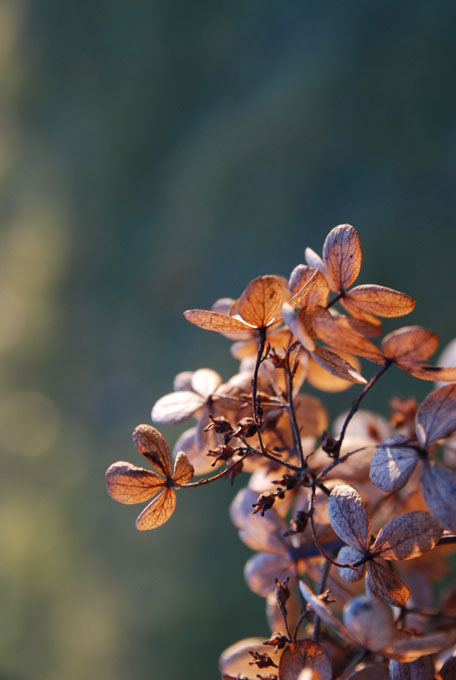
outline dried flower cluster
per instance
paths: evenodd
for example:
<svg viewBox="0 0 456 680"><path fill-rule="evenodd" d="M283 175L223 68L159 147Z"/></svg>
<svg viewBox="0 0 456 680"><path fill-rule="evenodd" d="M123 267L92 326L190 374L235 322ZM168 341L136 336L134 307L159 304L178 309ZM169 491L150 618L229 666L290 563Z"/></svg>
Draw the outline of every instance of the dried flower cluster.
<svg viewBox="0 0 456 680"><path fill-rule="evenodd" d="M429 366L424 363L438 348L437 334L419 326L404 326L382 338L381 317L400 317L413 311L416 302L406 294L375 284L353 286L361 267L362 254L359 235L350 224L332 228L324 243L322 257L307 247L305 264L298 264L289 277L265 275L252 280L238 299L219 299L210 310L193 309L184 313L187 320L203 329L219 332L234 342L230 350L240 362L239 373L224 384L217 372L207 368L177 374L173 392L158 399L152 410L152 421L159 424L181 423L193 417L197 422L176 442L174 462L163 436L151 425L138 425L133 434L134 444L154 469L141 468L124 461L112 464L106 474L108 493L117 501L130 504L150 501L135 522L139 530L156 528L168 520L176 506L176 491L248 473L247 485L237 492L229 512L243 542L256 553L245 564L245 578L252 591L265 598L271 637L252 637L228 647L220 656L220 673L225 680L385 680L448 680L456 678L456 587L437 596L436 582L449 570L451 552L456 540L456 429L456 367ZM415 377L440 383L419 406L415 400L392 399L391 421L359 408L372 387L393 365ZM301 390L306 382L323 392L341 391L358 384L358 394L347 413L330 426L324 403ZM379 366L369 380L362 376L360 358ZM456 355L454 344L446 353L453 364Z"/></svg>

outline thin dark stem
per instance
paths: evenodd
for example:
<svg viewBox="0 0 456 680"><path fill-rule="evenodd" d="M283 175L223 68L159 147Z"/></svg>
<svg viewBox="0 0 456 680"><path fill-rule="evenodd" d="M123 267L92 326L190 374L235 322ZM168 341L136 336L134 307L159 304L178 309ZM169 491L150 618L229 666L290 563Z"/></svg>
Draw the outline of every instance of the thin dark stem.
<svg viewBox="0 0 456 680"><path fill-rule="evenodd" d="M252 394L253 416L256 423L259 428L260 428L262 420L258 413L258 401L257 397L258 383L258 374L262 359L266 341L266 328L259 328L260 339L260 343L258 351L257 358L254 370L252 381Z"/></svg>
<svg viewBox="0 0 456 680"><path fill-rule="evenodd" d="M299 429L296 418L293 401L293 377L290 365L290 347L286 353L285 364L285 368L287 380L287 387L288 409L292 430L295 447L299 456L300 466L302 470L307 469L308 467L304 457Z"/></svg>
<svg viewBox="0 0 456 680"><path fill-rule="evenodd" d="M326 588L326 584L329 572L331 566L330 562L326 562L323 568L318 593L318 595L322 595ZM319 637L320 633L320 618L315 614L314 625L314 629L312 637L313 642L318 642Z"/></svg>
<svg viewBox="0 0 456 680"><path fill-rule="evenodd" d="M312 610L310 610L306 608L301 614L298 619L294 629L292 640L294 642L296 641L298 632L301 625L304 620L304 619L308 617L311 611Z"/></svg>
<svg viewBox="0 0 456 680"><path fill-rule="evenodd" d="M331 301L330 300L326 306L326 309L329 309L336 303L341 299L344 297L344 291L340 291Z"/></svg>
<svg viewBox="0 0 456 680"><path fill-rule="evenodd" d="M232 465L226 468L219 473L209 478L204 478L199 480L195 482L190 482L182 485L176 484L175 487L180 489L183 488L194 488L203 485L211 483L220 479L228 474L241 462L246 458L252 454L249 450L248 452L243 455Z"/></svg>
<svg viewBox="0 0 456 680"><path fill-rule="evenodd" d="M360 394L353 402L349 412L348 413L343 424L337 443L337 448L335 457L337 458L341 449L348 425L353 417L357 412L362 401L374 385L393 363L392 359L387 358L383 366L371 379L365 386Z"/></svg>

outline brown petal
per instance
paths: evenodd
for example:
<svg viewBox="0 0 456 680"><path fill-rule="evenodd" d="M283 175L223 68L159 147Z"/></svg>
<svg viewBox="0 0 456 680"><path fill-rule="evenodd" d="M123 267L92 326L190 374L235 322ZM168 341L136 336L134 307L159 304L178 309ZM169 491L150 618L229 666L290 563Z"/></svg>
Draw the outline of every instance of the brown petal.
<svg viewBox="0 0 456 680"><path fill-rule="evenodd" d="M323 248L323 258L326 268L325 275L328 281L330 288L334 291L343 291L351 285L356 279L360 271L362 258L362 253L360 240L357 232L350 224L340 225L332 229L326 238Z"/></svg>
<svg viewBox="0 0 456 680"><path fill-rule="evenodd" d="M363 558L364 554L348 546L344 546L338 553L336 561L340 564L353 564ZM363 577L365 568L365 563L354 570L349 568L343 568L339 567L339 571L340 575L345 581L352 582L358 581Z"/></svg>
<svg viewBox="0 0 456 680"><path fill-rule="evenodd" d="M456 384L451 384L440 388L431 393L422 403L418 409L416 416L416 430L420 444L425 449L440 439L446 438L456 430Z"/></svg>
<svg viewBox="0 0 456 680"><path fill-rule="evenodd" d="M456 382L456 367L441 367L421 364L417 364L401 360L396 362L397 366L408 373L417 378L430 381L452 382Z"/></svg>
<svg viewBox="0 0 456 680"><path fill-rule="evenodd" d="M191 323L203 329L224 333L236 333L247 330L251 330L252 326L239 319L221 313L204 310L195 309L185 311L184 314L185 318Z"/></svg>
<svg viewBox="0 0 456 680"><path fill-rule="evenodd" d="M450 647L456 642L456 628L450 630L433 632L422 635L418 635L409 630L397 630L393 639L384 652L385 656L405 662L410 662L426 654L432 654L441 651Z"/></svg>
<svg viewBox="0 0 456 680"><path fill-rule="evenodd" d="M385 336L381 343L382 348L385 356L390 358L397 359L401 358L414 363L423 361L429 358L436 350L439 343L439 339L437 334L430 330L419 326L407 326L398 329Z"/></svg>
<svg viewBox="0 0 456 680"><path fill-rule="evenodd" d="M322 308L316 308L313 320L313 326L318 338L333 348L359 355L378 363L383 363L383 354L374 344L364 338L351 327L346 318L342 316L332 317L329 311Z"/></svg>
<svg viewBox="0 0 456 680"><path fill-rule="evenodd" d="M442 529L428 512L416 511L397 516L388 522L380 531L375 542L371 547L371 552L379 552L383 559L392 560L408 560L419 556L435 547L441 536Z"/></svg>
<svg viewBox="0 0 456 680"><path fill-rule="evenodd" d="M276 577L281 583L290 576L290 588L295 586L297 582L297 576L295 564L285 555L263 552L259 552L249 559L246 563L244 569L244 576L248 586L255 593L263 597L267 597L270 593L275 591L275 581Z"/></svg>
<svg viewBox="0 0 456 680"><path fill-rule="evenodd" d="M395 660L391 660L389 666L390 680L434 680L434 665L431 657L427 655L408 663L399 662Z"/></svg>
<svg viewBox="0 0 456 680"><path fill-rule="evenodd" d="M309 669L314 672L320 680L331 680L333 676L331 663L327 654L323 648L318 644L309 639L293 642L287 646L282 655L279 664L279 680L299 680L301 673L304 669Z"/></svg>
<svg viewBox="0 0 456 680"><path fill-rule="evenodd" d="M356 645L359 643L354 636L336 617L321 599L314 594L303 581L299 581L299 588L302 595L307 602L314 613L343 640L351 644Z"/></svg>
<svg viewBox="0 0 456 680"><path fill-rule="evenodd" d="M322 367L329 372L337 377L352 383L366 384L367 380L350 364L335 353L322 347L316 347L314 351L310 352L313 359Z"/></svg>
<svg viewBox="0 0 456 680"><path fill-rule="evenodd" d="M157 400L152 409L151 414L152 421L161 424L169 425L182 423L193 415L205 402L204 398L192 391L183 391L172 392L166 395Z"/></svg>
<svg viewBox="0 0 456 680"><path fill-rule="evenodd" d="M135 504L148 500L164 487L165 481L159 475L152 471L135 466L127 462L120 461L111 465L106 472L106 479L107 491L112 498L117 501L126 504Z"/></svg>
<svg viewBox="0 0 456 680"><path fill-rule="evenodd" d="M456 656L453 656L446 660L439 672L441 680L453 680L456 676Z"/></svg>
<svg viewBox="0 0 456 680"><path fill-rule="evenodd" d="M281 307L284 300L284 293L281 281L276 276L260 276L249 283L239 300L238 309L239 314L245 322L256 328L265 328L280 317Z"/></svg>
<svg viewBox="0 0 456 680"><path fill-rule="evenodd" d="M282 304L282 315L285 323L304 348L309 351L313 351L315 347L315 344L307 332L301 320L296 316L293 308L287 303Z"/></svg>
<svg viewBox="0 0 456 680"><path fill-rule="evenodd" d="M348 298L346 296L340 299L340 304L354 317L358 320L368 323L373 326L378 326L380 329L381 321L375 316L362 309Z"/></svg>
<svg viewBox="0 0 456 680"><path fill-rule="evenodd" d="M216 371L207 368L203 368L193 372L192 383L192 389L205 399L212 395L222 383L222 378Z"/></svg>
<svg viewBox="0 0 456 680"><path fill-rule="evenodd" d="M166 441L159 431L155 428L147 424L143 424L136 427L133 433L133 440L139 452L147 458L151 464L159 468L164 473L166 477L170 477L172 469L172 459L170 451Z"/></svg>
<svg viewBox="0 0 456 680"><path fill-rule="evenodd" d="M219 668L221 673L231 676L245 675L249 678L254 679L258 672L258 667L250 665L252 658L250 651L255 651L268 654L273 661L277 664L283 651L281 649L275 654L271 646L264 645L265 637L251 637L240 641L227 648L221 655L219 661Z"/></svg>
<svg viewBox="0 0 456 680"><path fill-rule="evenodd" d="M194 427L186 430L181 434L177 440L173 449L173 455L176 456L178 452L182 450L186 454L187 458L194 469L194 475L205 475L213 471L214 469L211 464L211 458L207 457L204 453L199 450L196 444L195 437L196 428Z"/></svg>
<svg viewBox="0 0 456 680"><path fill-rule="evenodd" d="M362 595L350 600L345 606L343 612L343 621L347 628L355 637L359 644L373 651L378 651L384 648L391 640L394 632L394 623L392 611L385 603L375 597Z"/></svg>
<svg viewBox="0 0 456 680"><path fill-rule="evenodd" d="M386 492L395 491L403 487L412 473L418 461L418 455L415 449L407 446L409 439L403 435L396 435L384 441L377 449L371 460L370 467L370 478L373 484Z"/></svg>
<svg viewBox="0 0 456 680"><path fill-rule="evenodd" d="M304 394L298 394L294 400L295 413L298 425L299 431L302 437L309 437L321 435L328 425L328 415L322 403L318 398Z"/></svg>
<svg viewBox="0 0 456 680"><path fill-rule="evenodd" d="M306 275L306 280L302 282L302 285L296 291L289 301L290 306L294 307L319 305L320 306L325 307L328 301L330 292L328 285L324 277L318 269L306 268L312 272L312 273L309 279ZM305 265L299 265L303 267Z"/></svg>
<svg viewBox="0 0 456 680"><path fill-rule="evenodd" d="M305 247L305 258L307 263L310 267L318 269L326 278L326 267L323 261L317 253L310 247Z"/></svg>
<svg viewBox="0 0 456 680"><path fill-rule="evenodd" d="M361 497L353 487L341 484L335 487L332 491L328 501L328 512L330 522L335 532L343 542L356 550L362 551L368 548L371 532L370 522L365 505Z"/></svg>
<svg viewBox="0 0 456 680"><path fill-rule="evenodd" d="M456 533L456 473L452 470L432 461L424 461L421 473L421 482L424 499L432 516L436 519L441 526Z"/></svg>
<svg viewBox="0 0 456 680"><path fill-rule="evenodd" d="M170 487L168 487L158 496L141 512L136 521L136 528L139 530L151 530L157 528L166 522L174 512L176 504L176 496L175 491Z"/></svg>
<svg viewBox="0 0 456 680"><path fill-rule="evenodd" d="M347 323L357 332L364 337L379 337L383 332L381 326L378 325L378 323L372 323L368 321L361 319L350 317L346 317Z"/></svg>
<svg viewBox="0 0 456 680"><path fill-rule="evenodd" d="M173 477L173 481L179 484L184 484L188 482L193 478L194 474L194 469L184 452L180 451L177 455L174 465Z"/></svg>
<svg viewBox="0 0 456 680"><path fill-rule="evenodd" d="M242 541L249 547L254 550L272 552L280 554L285 554L288 545L283 535L286 530L285 522L280 518L274 509L269 510L263 517L259 514L252 514L253 506L256 502L258 498L258 494L251 489L245 488L240 490L233 500L230 509L230 516L232 521L240 530L239 535Z"/></svg>
<svg viewBox="0 0 456 680"><path fill-rule="evenodd" d="M366 592L375 594L395 606L401 607L406 603L410 596L410 591L401 579L392 571L379 562L373 561L368 563L366 577Z"/></svg>
<svg viewBox="0 0 456 680"><path fill-rule="evenodd" d="M345 300L370 314L383 317L398 317L412 312L417 302L404 293L386 287L373 284L366 284L355 287L345 294Z"/></svg>
<svg viewBox="0 0 456 680"><path fill-rule="evenodd" d="M309 359L307 373L307 382L317 389L328 392L337 392L344 391L351 387L353 383L337 377L326 370L305 353ZM361 367L358 359L355 357L346 353L341 352L337 352L338 356L350 363L358 372Z"/></svg>

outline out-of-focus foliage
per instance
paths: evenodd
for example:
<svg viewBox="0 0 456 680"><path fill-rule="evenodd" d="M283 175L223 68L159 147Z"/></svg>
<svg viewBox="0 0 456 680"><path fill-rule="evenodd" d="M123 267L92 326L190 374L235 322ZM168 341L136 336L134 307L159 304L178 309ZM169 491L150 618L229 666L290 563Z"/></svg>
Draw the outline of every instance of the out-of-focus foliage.
<svg viewBox="0 0 456 680"><path fill-rule="evenodd" d="M365 250L362 279L391 284L418 299L419 322L440 332L444 344L455 335L454 317L445 292L453 290L455 239L453 199L456 164L456 101L454 94L456 5L451 2L271 2L252 1L128 3L117 1L65 3L6 0L0 4L0 463L1 475L0 514L0 676L11 680L104 679L213 677L219 651L251 630L264 615L261 601L248 593L240 575L247 550L240 547L226 514L231 491L225 486L184 493L165 531L146 536L134 531L131 516L106 496L103 471L112 460L127 458L132 449L130 434L137 422L148 422L151 404L168 391L177 371L208 366L223 370L226 380L234 370L223 338L206 337L184 321L180 312L193 307L207 308L221 295L237 297L251 277L267 272L287 275L307 243L317 248L332 225L350 221L359 230ZM427 388L406 375L396 376L398 393L423 397ZM347 407L347 394L336 403ZM381 409L381 388L375 405Z"/></svg>

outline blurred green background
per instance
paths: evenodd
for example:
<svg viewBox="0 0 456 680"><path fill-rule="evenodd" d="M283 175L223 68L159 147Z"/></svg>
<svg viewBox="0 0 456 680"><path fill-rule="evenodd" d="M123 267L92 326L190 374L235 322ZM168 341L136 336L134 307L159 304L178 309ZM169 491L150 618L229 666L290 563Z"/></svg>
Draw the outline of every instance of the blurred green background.
<svg viewBox="0 0 456 680"><path fill-rule="evenodd" d="M254 0L206 2L175 0L57 3L50 0L0 0L0 373L0 680L137 680L217 677L217 654L240 637L267 633L262 600L247 591L241 571L249 551L240 544L226 513L233 491L223 483L180 495L173 520L152 534L138 533L133 526L138 509L116 505L104 491L104 470L118 458L142 464L129 438L135 425L149 421L152 403L170 390L176 372L209 365L228 378L237 370L226 339L189 326L180 313L190 307L207 307L220 296L238 296L250 278L267 272L288 275L309 245L320 252L325 235L334 225L348 221L358 228L365 253L360 283L375 282L401 289L418 299L417 310L406 320L436 329L445 345L454 335L454 189L456 169L455 3L418 1L272 2ZM384 409L388 394L424 396L432 386L396 374L370 398L368 406ZM328 401L333 413L347 406L353 391ZM178 430L163 430L172 445Z"/></svg>

